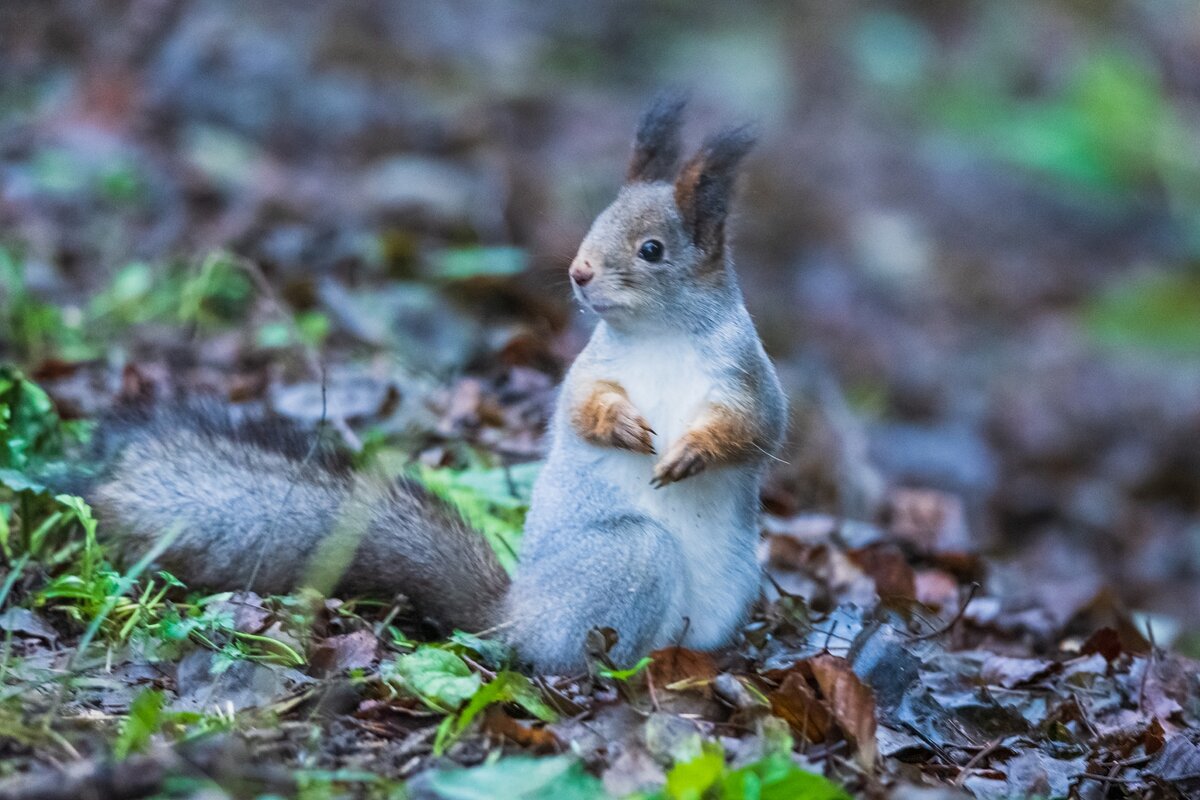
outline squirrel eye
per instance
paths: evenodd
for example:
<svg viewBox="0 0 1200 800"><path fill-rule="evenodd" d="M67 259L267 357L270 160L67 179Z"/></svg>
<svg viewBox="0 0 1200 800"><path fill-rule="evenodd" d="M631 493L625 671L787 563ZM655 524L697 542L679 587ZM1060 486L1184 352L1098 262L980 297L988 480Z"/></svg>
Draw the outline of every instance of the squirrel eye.
<svg viewBox="0 0 1200 800"><path fill-rule="evenodd" d="M638 257L645 261L652 263L658 262L662 259L664 251L663 245L659 240L651 239L642 243L637 253Z"/></svg>

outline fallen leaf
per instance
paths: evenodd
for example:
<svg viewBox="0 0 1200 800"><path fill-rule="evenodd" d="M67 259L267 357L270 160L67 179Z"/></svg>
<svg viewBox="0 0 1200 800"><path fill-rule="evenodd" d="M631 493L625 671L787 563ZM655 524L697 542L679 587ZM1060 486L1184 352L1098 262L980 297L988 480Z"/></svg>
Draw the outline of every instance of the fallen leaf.
<svg viewBox="0 0 1200 800"><path fill-rule="evenodd" d="M397 657L391 669L406 687L423 699L446 709L456 709L472 697L481 687L482 681L479 675L473 672L459 656L449 651L430 646L422 646L412 653Z"/></svg>
<svg viewBox="0 0 1200 800"><path fill-rule="evenodd" d="M898 547L891 544L879 544L848 551L848 556L856 564L874 581L876 591L881 599L916 599L915 577L913 570Z"/></svg>
<svg viewBox="0 0 1200 800"><path fill-rule="evenodd" d="M1102 627L1094 632L1082 645L1080 651L1081 655L1090 655L1094 653L1098 653L1111 663L1123 652L1121 637L1117 630L1111 627Z"/></svg>
<svg viewBox="0 0 1200 800"><path fill-rule="evenodd" d="M988 656L981 667L980 676L985 683L1010 689L1025 684L1031 683L1048 676L1059 667L1056 663L1048 660L1029 658L1016 658L993 654Z"/></svg>
<svg viewBox="0 0 1200 800"><path fill-rule="evenodd" d="M515 719L498 706L492 706L485 712L483 726L486 731L501 736L518 745L538 754L556 753L562 750L562 745L552 731L541 725Z"/></svg>
<svg viewBox="0 0 1200 800"><path fill-rule="evenodd" d="M945 570L934 568L916 570L914 578L915 599L919 602L936 610L956 607L960 600L960 583L954 576Z"/></svg>
<svg viewBox="0 0 1200 800"><path fill-rule="evenodd" d="M649 677L655 687L676 691L697 688L703 690L706 694L711 693L710 683L718 675L718 669L711 655L681 647L667 647L651 653L651 663L648 668Z"/></svg>
<svg viewBox="0 0 1200 800"><path fill-rule="evenodd" d="M1155 718L1147 728L1143 738L1143 743L1145 751L1147 755L1153 755L1160 751L1164 745L1166 740L1166 732L1160 720Z"/></svg>
<svg viewBox="0 0 1200 800"><path fill-rule="evenodd" d="M372 666L378 655L378 640L372 632L364 630L351 633L327 637L314 647L309 660L313 673L323 676L327 676L351 669L360 669Z"/></svg>
<svg viewBox="0 0 1200 800"><path fill-rule="evenodd" d="M853 671L849 663L844 659L828 655L820 655L809 661L815 679L832 710L833 716L846 737L857 749L859 763L868 771L873 767L877 751L876 732L875 699L872 690L864 684Z"/></svg>
<svg viewBox="0 0 1200 800"><path fill-rule="evenodd" d="M817 696L814 690L809 686L808 677L811 673L806 662L787 673L779 687L768 695L773 713L786 721L798 735L808 742L817 743L824 742L828 737L833 721L833 716L828 707Z"/></svg>
<svg viewBox="0 0 1200 800"><path fill-rule="evenodd" d="M20 635L41 639L49 643L55 642L58 638L58 633L36 613L28 609L13 607L0 614L0 630L7 631Z"/></svg>
<svg viewBox="0 0 1200 800"><path fill-rule="evenodd" d="M1184 797L1195 797L1193 793L1200 785L1200 748L1183 735L1178 735L1169 739L1144 768L1144 774L1155 777L1175 785ZM1192 791L1187 791L1184 787L1190 787Z"/></svg>

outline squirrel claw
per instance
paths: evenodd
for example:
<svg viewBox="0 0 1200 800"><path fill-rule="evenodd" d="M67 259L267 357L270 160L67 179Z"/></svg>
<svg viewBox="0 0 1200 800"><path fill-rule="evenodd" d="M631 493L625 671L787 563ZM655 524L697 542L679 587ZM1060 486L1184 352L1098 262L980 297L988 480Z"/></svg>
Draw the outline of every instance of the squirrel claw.
<svg viewBox="0 0 1200 800"><path fill-rule="evenodd" d="M655 433L638 413L630 408L620 413L614 423L611 435L614 446L653 456L656 452L653 444L652 437Z"/></svg>
<svg viewBox="0 0 1200 800"><path fill-rule="evenodd" d="M675 445L659 463L655 469L651 484L654 488L659 489L692 476L702 471L706 466L704 456L688 442L684 440Z"/></svg>

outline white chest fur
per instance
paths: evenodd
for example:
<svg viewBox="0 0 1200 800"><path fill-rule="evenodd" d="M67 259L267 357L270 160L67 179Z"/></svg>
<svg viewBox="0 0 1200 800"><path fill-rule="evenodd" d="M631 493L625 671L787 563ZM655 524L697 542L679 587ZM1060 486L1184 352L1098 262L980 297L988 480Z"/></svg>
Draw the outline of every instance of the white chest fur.
<svg viewBox="0 0 1200 800"><path fill-rule="evenodd" d="M704 358L687 339L659 340L622 349L621 358L603 363L604 377L618 382L654 431L654 457L606 448L595 448L595 468L641 511L663 525L677 539L689 572L683 575L668 619L664 620L664 644L678 639L686 617L687 643L698 647L715 646L730 634L731 616L738 617L757 589L757 572L753 561L754 539L752 506L757 500L749 469L728 466L706 471L679 483L656 489L650 484L655 464L696 420L716 383Z"/></svg>
<svg viewBox="0 0 1200 800"><path fill-rule="evenodd" d="M713 382L700 355L692 344L683 338L652 341L632 347L621 358L605 365L626 391L632 403L642 414L656 433L654 440L656 450L661 454L685 432L708 398Z"/></svg>

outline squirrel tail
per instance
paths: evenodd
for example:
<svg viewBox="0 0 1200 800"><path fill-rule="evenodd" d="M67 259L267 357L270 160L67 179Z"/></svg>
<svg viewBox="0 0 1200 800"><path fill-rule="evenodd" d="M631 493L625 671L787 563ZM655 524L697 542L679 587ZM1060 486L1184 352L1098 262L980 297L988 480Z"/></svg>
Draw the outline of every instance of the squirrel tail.
<svg viewBox="0 0 1200 800"><path fill-rule="evenodd" d="M136 556L170 536L158 563L186 583L215 590L248 590L278 594L306 584L324 591L407 596L420 612L445 628L480 630L496 625L510 580L486 539L453 508L413 481L353 472L348 462L314 436L280 420L236 419L218 404L190 404L165 409L124 411L105 420L96 432L93 455L103 466L82 492L123 552Z"/></svg>

